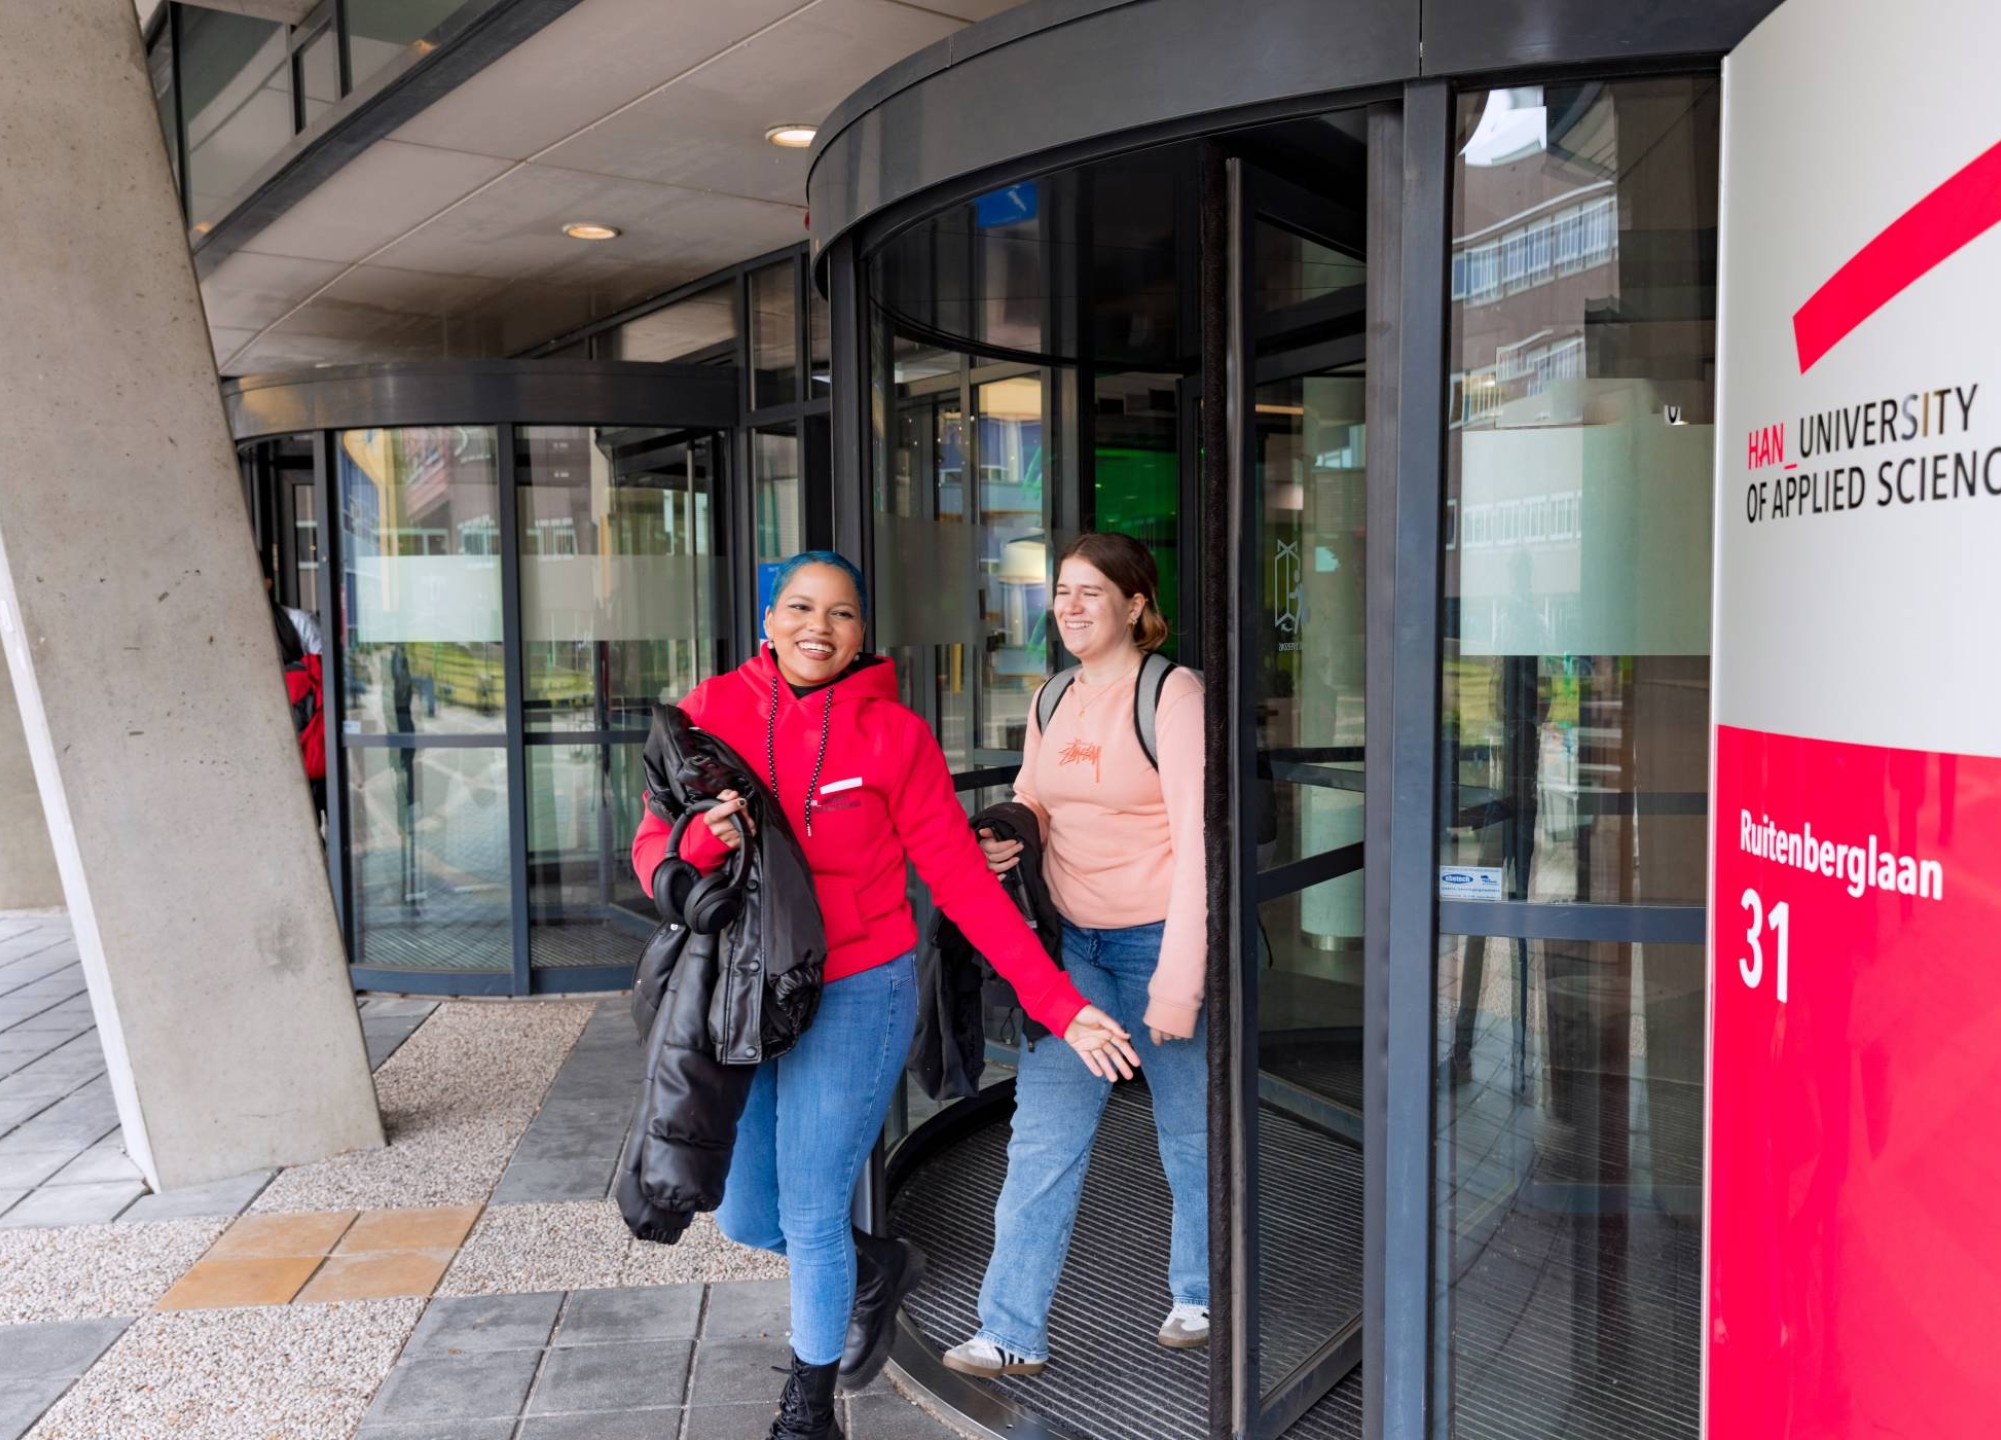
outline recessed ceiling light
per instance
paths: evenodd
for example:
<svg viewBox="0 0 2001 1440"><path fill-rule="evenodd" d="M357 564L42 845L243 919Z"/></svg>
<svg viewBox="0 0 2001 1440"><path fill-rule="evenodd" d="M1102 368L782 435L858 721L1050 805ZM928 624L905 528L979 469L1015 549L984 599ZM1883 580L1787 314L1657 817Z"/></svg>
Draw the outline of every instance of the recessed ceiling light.
<svg viewBox="0 0 2001 1440"><path fill-rule="evenodd" d="M589 241L605 241L617 238L623 233L618 227L592 222L573 222L563 226L563 232L572 238Z"/></svg>
<svg viewBox="0 0 2001 1440"><path fill-rule="evenodd" d="M766 139L772 144L785 148L809 148L814 141L817 131L813 125L779 125L766 131Z"/></svg>

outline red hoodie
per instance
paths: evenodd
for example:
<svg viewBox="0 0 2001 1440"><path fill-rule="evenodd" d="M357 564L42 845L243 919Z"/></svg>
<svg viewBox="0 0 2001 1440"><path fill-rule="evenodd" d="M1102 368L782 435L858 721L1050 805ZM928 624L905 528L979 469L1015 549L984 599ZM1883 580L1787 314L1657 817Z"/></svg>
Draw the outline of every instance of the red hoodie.
<svg viewBox="0 0 2001 1440"><path fill-rule="evenodd" d="M1060 1037L1086 1002L1065 973L1053 963L986 866L936 740L921 718L898 702L894 666L886 660L867 665L801 699L782 680L767 648L737 670L702 682L681 705L695 725L716 735L762 772L775 754L777 773L761 776L774 786L812 870L830 948L824 975L829 983L888 962L914 948L918 935L906 893L906 859L913 864L938 905L1014 987L1027 1013ZM665 855L670 826L649 811L633 840L633 867L646 887ZM728 852L705 824L694 823L685 831L682 855L705 873L718 867ZM808 828L806 789L817 779Z"/></svg>

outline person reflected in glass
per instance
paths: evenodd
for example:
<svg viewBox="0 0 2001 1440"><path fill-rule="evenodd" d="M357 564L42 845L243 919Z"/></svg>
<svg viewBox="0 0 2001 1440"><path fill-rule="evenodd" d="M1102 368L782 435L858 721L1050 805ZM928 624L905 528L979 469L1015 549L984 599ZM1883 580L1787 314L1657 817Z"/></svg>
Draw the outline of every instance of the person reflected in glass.
<svg viewBox="0 0 2001 1440"><path fill-rule="evenodd" d="M401 847L404 902L408 905L421 905L426 899L416 833L416 750L408 744L395 749L397 772L397 817ZM390 684L384 690L392 708L390 732L401 735L416 734L415 709L416 684L404 645L392 645L388 660Z"/></svg>
<svg viewBox="0 0 2001 1440"><path fill-rule="evenodd" d="M1043 879L1063 920L1063 966L1085 995L1151 1044L1142 1049L1159 1151L1173 1201L1167 1313L1156 1339L1168 1348L1199 1349L1209 1341L1209 1233L1207 1204L1206 881L1203 829L1204 731L1202 684L1191 669L1169 670L1155 703L1157 764L1146 755L1137 725L1141 664L1170 634L1159 607L1157 563L1144 545L1126 534L1094 533L1079 537L1061 555L1052 608L1056 629L1079 668L1041 732L1031 718L1014 796L1041 821ZM1058 1047L1023 1040L1006 1180L995 1209L995 1243L979 1298L980 1330L943 1357L949 1369L985 1378L1038 1374L1049 1360L1048 1315L1064 1267L1095 1140L1112 1089L1111 1078ZM996 873L1020 864L1022 846L983 835L982 846Z"/></svg>
<svg viewBox="0 0 2001 1440"><path fill-rule="evenodd" d="M1092 1003L1053 962L982 859L938 742L923 719L899 703L894 665L863 650L866 613L862 575L832 552L807 552L783 562L774 575L762 649L739 669L703 682L681 704L688 717L759 769L805 851L827 935L824 987L816 1019L792 1051L759 1067L739 1126L718 1223L725 1236L789 1259L793 1363L771 1434L774 1440L827 1440L840 1434L834 1419L835 1386L866 1386L885 1362L895 1311L925 1269L916 1247L851 1230L851 1200L909 1056L917 1013L916 926L907 896L906 863L926 882L936 903L1012 984L1029 1014L1067 1042L1064 1053L1101 1084L1132 1075L1137 1059L1128 1031ZM681 857L708 874L743 842L744 797L726 790L704 824L686 826ZM667 823L649 813L633 841L633 868L650 892L670 835Z"/></svg>

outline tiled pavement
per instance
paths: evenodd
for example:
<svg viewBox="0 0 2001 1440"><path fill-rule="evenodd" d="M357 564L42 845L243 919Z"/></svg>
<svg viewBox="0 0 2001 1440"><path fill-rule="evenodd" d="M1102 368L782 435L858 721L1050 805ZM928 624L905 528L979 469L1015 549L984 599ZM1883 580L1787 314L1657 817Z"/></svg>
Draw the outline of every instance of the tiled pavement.
<svg viewBox="0 0 2001 1440"><path fill-rule="evenodd" d="M785 1281L755 1281L621 1290L588 1290L435 1301L413 1334L363 1422L358 1440L710 1440L764 1440L789 1354ZM931 1440L952 1435L878 1382L868 1392L841 1400L843 1426L854 1440Z"/></svg>
<svg viewBox="0 0 2001 1440"><path fill-rule="evenodd" d="M66 915L0 913L0 1228L58 1226L241 1214L275 1173L263 1170L168 1195L152 1195L122 1147L117 1116L73 937ZM436 1007L433 1001L369 997L361 1003L362 1023L371 1066L380 1067Z"/></svg>
<svg viewBox="0 0 2001 1440"><path fill-rule="evenodd" d="M296 1440L382 1440L620 1440L627 1436L712 1440L766 1436L789 1351L784 1281L727 1279L775 1270L778 1263L727 1244L706 1222L675 1248L631 1242L605 1201L639 1076L639 1054L623 999L600 1003L555 1072L537 1110L510 1123L511 1155L483 1204L445 1205L389 1199L387 1209L243 1214L272 1177L264 1172L200 1191L149 1195L123 1155L66 919L0 914L0 1246L0 1299L18 1318L60 1316L54 1323L0 1325L0 1440L129 1440L157 1434L203 1440L280 1435ZM947 1440L953 1434L879 1382L841 1404L852 1440ZM371 1062L378 1067L438 1009L432 1002L367 999L361 1007ZM405 1103L453 1053L427 1038L399 1082ZM468 1024L505 1034L506 1006L459 1007L454 1032L463 1045ZM130 1230L144 1261L109 1243ZM112 1229L49 1229L110 1221Z"/></svg>

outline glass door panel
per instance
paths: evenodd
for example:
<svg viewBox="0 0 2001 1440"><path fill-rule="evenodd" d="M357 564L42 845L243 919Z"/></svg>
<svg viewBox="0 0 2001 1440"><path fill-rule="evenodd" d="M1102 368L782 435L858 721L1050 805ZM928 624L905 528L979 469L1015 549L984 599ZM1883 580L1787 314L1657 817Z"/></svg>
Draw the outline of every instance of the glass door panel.
<svg viewBox="0 0 2001 1440"><path fill-rule="evenodd" d="M715 537L720 442L708 433L644 427L521 426L514 434L525 704L527 853L530 961L538 969L629 965L651 921L651 905L625 860L644 785L638 759L655 703L678 701L720 664L720 576Z"/></svg>
<svg viewBox="0 0 2001 1440"><path fill-rule="evenodd" d="M1364 753L1368 637L1365 574L1367 494L1366 379L1363 326L1366 268L1361 235L1328 217L1367 214L1360 194L1341 194L1338 206L1275 176L1245 168L1251 274L1238 333L1254 359L1244 486L1255 556L1250 647L1239 676L1255 701L1255 785L1240 818L1255 834L1257 926L1246 993L1255 994L1258 1089L1256 1179L1259 1275L1257 1323L1260 1434L1278 1434L1351 1370L1358 1355L1362 1286L1363 887Z"/></svg>

